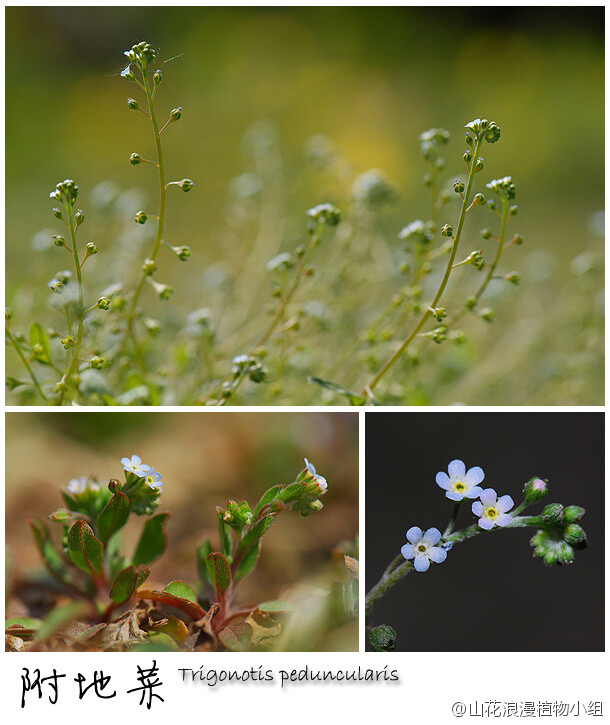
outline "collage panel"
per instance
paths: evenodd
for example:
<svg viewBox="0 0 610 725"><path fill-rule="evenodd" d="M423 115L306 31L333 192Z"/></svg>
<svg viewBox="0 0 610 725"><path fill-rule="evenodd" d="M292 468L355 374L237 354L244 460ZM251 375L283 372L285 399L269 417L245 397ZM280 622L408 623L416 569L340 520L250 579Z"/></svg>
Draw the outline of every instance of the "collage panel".
<svg viewBox="0 0 610 725"><path fill-rule="evenodd" d="M145 413L132 412L10 413L6 415L6 454L7 650L14 652L209 652L356 651L358 647L358 415L353 413L226 413Z"/></svg>
<svg viewBox="0 0 610 725"><path fill-rule="evenodd" d="M367 650L406 652L604 652L605 643L605 436L603 412L447 412L427 413L367 413L366 418L366 497L365 501Z"/></svg>

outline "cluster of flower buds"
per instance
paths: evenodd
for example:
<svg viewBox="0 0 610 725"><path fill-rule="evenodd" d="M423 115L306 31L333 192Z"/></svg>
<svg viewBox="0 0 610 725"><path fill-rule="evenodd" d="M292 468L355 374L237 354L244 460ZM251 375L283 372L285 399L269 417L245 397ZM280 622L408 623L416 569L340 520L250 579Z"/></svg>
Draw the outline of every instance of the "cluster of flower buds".
<svg viewBox="0 0 610 725"><path fill-rule="evenodd" d="M516 187L511 176L506 176L499 179L495 179L486 184L487 187L499 195L509 200L514 199L516 195Z"/></svg>
<svg viewBox="0 0 610 725"><path fill-rule="evenodd" d="M255 356L251 355L242 354L233 358L233 363L232 372L234 380L247 375L252 382L259 383L265 382L268 378L268 373L260 361Z"/></svg>
<svg viewBox="0 0 610 725"><path fill-rule="evenodd" d="M217 508L218 516L227 524L239 535L245 526L249 525L252 522L253 516L250 506L247 501L243 501L239 504L233 500L229 500L226 509Z"/></svg>
<svg viewBox="0 0 610 725"><path fill-rule="evenodd" d="M561 504L548 504L542 512L542 520L546 523L545 528L539 530L530 542L534 550L534 556L541 558L548 567L554 564L564 565L571 564L574 559L574 550L587 548L587 537L583 528L577 522L585 515L585 509L575 505L564 508Z"/></svg>
<svg viewBox="0 0 610 725"><path fill-rule="evenodd" d="M429 244L434 238L435 225L431 222L424 222L418 219L405 226L398 234L398 238L406 242L417 242L423 245Z"/></svg>
<svg viewBox="0 0 610 725"><path fill-rule="evenodd" d="M128 58L130 62L135 63L141 70L145 70L146 66L154 61L156 57L156 51L148 42L141 42L133 46L129 51L125 51L124 55ZM129 64L126 69L122 73L123 77L128 77L128 74Z"/></svg>
<svg viewBox="0 0 610 725"><path fill-rule="evenodd" d="M75 203L78 196L79 188L74 181L70 179L68 179L58 183L53 191L49 194L50 198L57 200L64 204L66 206L71 206ZM57 208L52 211L57 218L57 211L61 215L61 211Z"/></svg>
<svg viewBox="0 0 610 725"><path fill-rule="evenodd" d="M308 210L307 214L317 225L326 224L333 226L337 225L341 219L341 213L334 205L327 203L323 204L320 204Z"/></svg>
<svg viewBox="0 0 610 725"><path fill-rule="evenodd" d="M477 141L484 140L489 143L494 143L499 140L501 133L500 127L493 121L489 121L486 119L475 119L464 126L468 129L465 136L466 143L471 146Z"/></svg>

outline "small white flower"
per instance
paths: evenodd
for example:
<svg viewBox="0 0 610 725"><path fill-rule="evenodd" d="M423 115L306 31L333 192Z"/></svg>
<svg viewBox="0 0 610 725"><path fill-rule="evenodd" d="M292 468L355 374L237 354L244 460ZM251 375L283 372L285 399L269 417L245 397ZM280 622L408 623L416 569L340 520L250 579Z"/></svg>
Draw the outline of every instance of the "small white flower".
<svg viewBox="0 0 610 725"><path fill-rule="evenodd" d="M125 457L121 459L124 470L132 473L139 477L144 477L148 474L152 467L142 463L142 459L137 455L133 454L130 458Z"/></svg>
<svg viewBox="0 0 610 725"><path fill-rule="evenodd" d="M305 465L307 470L310 475L316 482L320 489L320 493L325 493L327 489L328 484L326 479L320 475L317 474L315 466L309 462L307 458L304 458Z"/></svg>
<svg viewBox="0 0 610 725"><path fill-rule="evenodd" d="M160 492L162 491L163 483L161 474L153 468L150 469L144 478L146 484L153 489L157 490Z"/></svg>
<svg viewBox="0 0 610 725"><path fill-rule="evenodd" d="M407 532L406 537L410 543L403 545L401 549L401 553L406 560L414 559L414 568L419 572L423 572L427 571L430 565L430 561L437 563L442 563L447 558L447 552L444 548L437 546L441 538L441 534L439 530L435 528L430 528L424 534L421 528L417 527L411 527Z"/></svg>
<svg viewBox="0 0 610 725"><path fill-rule="evenodd" d="M73 495L81 494L88 490L97 491L101 488L98 483L90 480L86 477L81 477L70 480L66 486L66 490Z"/></svg>
<svg viewBox="0 0 610 725"><path fill-rule="evenodd" d="M478 484L482 482L485 476L483 470L479 467L474 467L466 471L465 464L460 460L452 460L448 466L448 474L444 472L437 473L436 478L437 484L446 491L446 497L455 501L460 501L466 498L477 498L481 494L483 490Z"/></svg>
<svg viewBox="0 0 610 725"><path fill-rule="evenodd" d="M514 506L514 501L510 496L504 495L498 499L495 490L488 488L483 491L480 495L480 501L477 501L472 504L472 511L476 516L480 517L478 523L480 527L486 530L490 530L496 526L505 527L513 521L512 516L508 513Z"/></svg>

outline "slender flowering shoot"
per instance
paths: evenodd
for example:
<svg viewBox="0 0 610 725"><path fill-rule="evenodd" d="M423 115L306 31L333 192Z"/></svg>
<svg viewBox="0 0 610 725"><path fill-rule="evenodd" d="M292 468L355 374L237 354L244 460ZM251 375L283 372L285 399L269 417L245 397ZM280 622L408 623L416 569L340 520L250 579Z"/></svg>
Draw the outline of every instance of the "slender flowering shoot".
<svg viewBox="0 0 610 725"><path fill-rule="evenodd" d="M12 617L6 620L7 647L10 651L53 650L122 651L144 649L199 651L220 650L235 651L281 649L285 638L288 643L303 607L311 624L311 602L302 603L298 594L273 601L251 602L252 596L240 596L240 582L255 571L261 556L263 539L281 513L294 511L304 517L323 509L322 499L328 492L328 483L308 460L292 482L272 485L256 502L229 500L224 507L216 506L217 534L202 540L194 553L195 578L191 583L178 579L159 584L151 575L151 568L168 548L167 525L170 513L158 511L163 493L163 476L136 454L121 459L125 482L113 478L105 484L85 476L70 480L60 492L64 506L49 514L50 523L32 517L28 522L58 601L46 616ZM317 606L337 625L357 620L358 564L355 549L347 548L341 562L340 580L334 581ZM121 535L133 516L145 519L133 546L126 547ZM322 590L315 588L318 599Z"/></svg>
<svg viewBox="0 0 610 725"><path fill-rule="evenodd" d="M455 459L448 464L448 474L443 471L436 474L436 482L456 504L443 533L435 527L424 531L418 526L409 528L406 535L408 542L401 547L400 552L388 565L380 579L366 595L365 609L368 623L376 603L396 584L412 571L425 572L431 569L430 562L438 564L445 561L452 550L450 565L458 566L459 556L455 549L456 545L480 535L508 529L532 528L536 531L530 541L534 556L540 558L548 566L555 564L564 565L573 563L576 551L587 548L586 532L579 523L586 511L581 507L574 505L548 504L540 514L523 515L525 509L539 502L548 494L550 486L547 480L533 475L522 488L523 499L516 508L512 497L506 494L499 497L493 488L482 488L478 485L486 477L479 466L466 470L463 461ZM396 648L396 633L391 627L387 629L395 634L391 637L382 636L385 626L369 628L370 642L374 649L383 650L382 642L389 641L386 651ZM471 523L458 530L454 530L462 510L470 512ZM467 506L462 505L465 499L476 499ZM472 516L476 517L476 522L472 523Z"/></svg>

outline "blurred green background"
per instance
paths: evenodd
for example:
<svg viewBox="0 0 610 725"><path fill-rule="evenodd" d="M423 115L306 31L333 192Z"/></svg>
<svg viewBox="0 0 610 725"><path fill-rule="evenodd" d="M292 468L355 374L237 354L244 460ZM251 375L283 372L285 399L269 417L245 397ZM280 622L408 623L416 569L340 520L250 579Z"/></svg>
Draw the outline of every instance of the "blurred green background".
<svg viewBox="0 0 610 725"><path fill-rule="evenodd" d="M461 172L463 124L480 115L496 120L502 126L502 141L487 150L486 179L511 174L517 183L520 212L515 227L527 240L522 248L510 250L509 266L522 272L530 311L537 287L543 282L557 293L570 275L569 261L590 244L590 217L604 207L604 82L603 7L391 8L13 7L6 10L6 167L7 271L9 296L19 287L25 266L32 272L31 237L41 228L53 227L47 195L57 181L70 176L80 184L85 209L89 190L108 178L124 187L141 186L155 200L155 178L150 169L128 165L130 152L152 155L152 137L145 119L127 110L125 99L137 90L118 76L125 62L122 52L143 38L158 48L164 80L157 97L160 108L184 107L183 119L164 136L170 178L192 177L198 184L192 193L169 195L168 240L191 245L195 254L188 265L167 264L173 272L177 303L207 304L203 278L206 266L223 257L227 239L227 185L252 165L243 153L242 135L258 119L273 119L283 153L282 190L286 192L286 240L295 244L304 227L304 210L321 201L342 201L331 180L306 167L303 144L314 134L327 134L357 173L374 166L385 171L401 192L388 227L390 240L408 221L428 214L427 195L420 182L423 170L417 136L423 130L437 125L451 130L453 141L447 153L447 178ZM63 264L53 247L34 262L50 275ZM561 395L549 402L601 402L592 391ZM599 341L574 341L574 352L584 348L601 355ZM541 296L539 315L554 302ZM502 321L523 313L510 310Z"/></svg>

